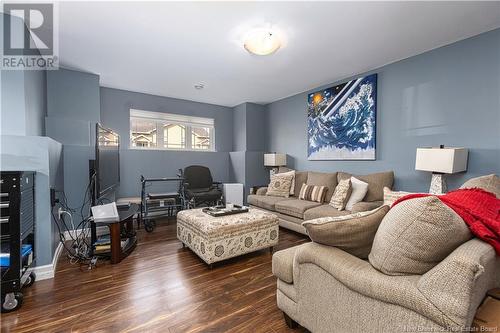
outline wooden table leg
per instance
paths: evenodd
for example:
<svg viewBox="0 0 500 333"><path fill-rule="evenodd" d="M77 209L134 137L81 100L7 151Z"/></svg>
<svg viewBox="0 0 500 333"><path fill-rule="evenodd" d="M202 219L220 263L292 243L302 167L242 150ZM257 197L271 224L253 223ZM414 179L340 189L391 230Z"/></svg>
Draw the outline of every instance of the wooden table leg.
<svg viewBox="0 0 500 333"><path fill-rule="evenodd" d="M130 218L126 220L125 225L127 233L129 233L133 232L133 217L130 217Z"/></svg>
<svg viewBox="0 0 500 333"><path fill-rule="evenodd" d="M120 223L113 223L109 225L110 230L111 252L111 264L116 264L120 262L121 258L121 248L120 227Z"/></svg>

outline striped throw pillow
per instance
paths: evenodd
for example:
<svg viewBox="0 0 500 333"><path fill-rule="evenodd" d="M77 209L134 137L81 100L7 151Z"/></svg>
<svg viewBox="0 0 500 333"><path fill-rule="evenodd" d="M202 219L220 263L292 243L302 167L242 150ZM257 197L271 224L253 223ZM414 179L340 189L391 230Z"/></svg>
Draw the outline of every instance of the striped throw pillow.
<svg viewBox="0 0 500 333"><path fill-rule="evenodd" d="M300 191L299 195L299 199L302 200L312 201L316 202L323 203L324 200L327 192L328 191L328 187L324 186L312 185L303 184Z"/></svg>

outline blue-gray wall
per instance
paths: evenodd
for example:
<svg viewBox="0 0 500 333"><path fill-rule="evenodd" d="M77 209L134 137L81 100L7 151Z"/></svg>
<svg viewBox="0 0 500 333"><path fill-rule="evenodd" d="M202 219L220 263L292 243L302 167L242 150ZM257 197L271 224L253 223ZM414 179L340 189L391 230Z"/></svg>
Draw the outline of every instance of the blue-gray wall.
<svg viewBox="0 0 500 333"><path fill-rule="evenodd" d="M469 162L467 174L449 175L448 184L451 189L457 187L470 177L491 173L500 174L500 28L493 31L409 58L378 69L369 73L378 73L377 139L377 161L307 161L306 105L308 93L330 85L292 96L268 105L268 150L287 153L289 157L289 166L301 170L333 171L342 170L355 173L366 173L385 170L394 170L396 175L396 188L414 191L427 191L430 181L430 173L414 171L416 147L443 145L469 148Z"/></svg>
<svg viewBox="0 0 500 333"><path fill-rule="evenodd" d="M233 125L232 123L233 131L233 142L232 151L245 151L247 143L246 126L247 119L246 118L246 108L247 102L242 104L238 105L233 108Z"/></svg>
<svg viewBox="0 0 500 333"><path fill-rule="evenodd" d="M44 118L46 114L46 94L45 85L46 75L45 71L35 70L0 70L1 88L1 102L0 106L1 110L1 135L22 135L39 136L44 135ZM11 24L19 25L24 27L25 33L28 33L23 21L17 17L11 17ZM3 26L3 21L6 14L0 14L0 26ZM20 29L13 29L13 32L22 32L21 26ZM3 43L3 35L0 33L0 43Z"/></svg>
<svg viewBox="0 0 500 333"><path fill-rule="evenodd" d="M9 71L1 71L1 135L19 135L40 136L45 133L44 120L46 113L46 101L45 86L46 75L45 71L16 71L11 70Z"/></svg>
<svg viewBox="0 0 500 333"><path fill-rule="evenodd" d="M121 138L120 165L121 182L116 195L120 197L135 196L140 195L140 175L147 177L162 177L175 176L180 168L195 164L205 165L211 169L214 179L218 181L230 181L229 171L230 167L229 154L233 147L233 110L227 107L127 91L101 87L100 95L101 105L101 121L104 126L111 128L120 134ZM130 137L130 108L149 111L170 113L194 116L214 118L215 122L215 152L201 152L129 149Z"/></svg>
<svg viewBox="0 0 500 333"><path fill-rule="evenodd" d="M52 263L54 253L59 242L57 231L50 210L50 188L63 190L63 177L61 164L62 158L61 144L44 136L45 132L44 120L47 113L46 86L46 72L39 70L9 70L1 72L1 107L0 118L1 122L0 143L0 171L36 171L35 186L35 205L36 241L37 266L47 265ZM24 25L23 21L16 17L11 17L14 24ZM0 17L0 26L3 26L4 13Z"/></svg>
<svg viewBox="0 0 500 333"><path fill-rule="evenodd" d="M244 184L245 201L251 187L267 184L269 180L269 176L267 171L263 165L263 154L265 153L267 144L267 127L265 126L266 116L266 107L262 105L251 103L242 103L234 108L233 129L234 137L233 150L230 154L230 175L231 181Z"/></svg>
<svg viewBox="0 0 500 333"><path fill-rule="evenodd" d="M35 186L35 191L36 245L37 266L47 265L52 263L54 254L59 242L58 230L53 220L50 203L50 187L61 191L63 187L62 163L61 165L62 144L46 137L32 136L2 135L1 142L0 169L3 171L36 171Z"/></svg>

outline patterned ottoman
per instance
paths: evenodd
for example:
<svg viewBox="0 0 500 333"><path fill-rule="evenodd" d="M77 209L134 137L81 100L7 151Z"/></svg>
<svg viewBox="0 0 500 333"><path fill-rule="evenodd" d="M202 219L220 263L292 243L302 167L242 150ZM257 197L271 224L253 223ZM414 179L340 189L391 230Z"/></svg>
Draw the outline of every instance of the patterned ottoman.
<svg viewBox="0 0 500 333"><path fill-rule="evenodd" d="M258 210L250 208L249 212L219 217L214 217L202 212L202 209L194 209L181 211L177 215L177 237L183 244L187 246L208 264L220 261L258 250L272 247L278 243L279 224L278 219L275 215Z"/></svg>

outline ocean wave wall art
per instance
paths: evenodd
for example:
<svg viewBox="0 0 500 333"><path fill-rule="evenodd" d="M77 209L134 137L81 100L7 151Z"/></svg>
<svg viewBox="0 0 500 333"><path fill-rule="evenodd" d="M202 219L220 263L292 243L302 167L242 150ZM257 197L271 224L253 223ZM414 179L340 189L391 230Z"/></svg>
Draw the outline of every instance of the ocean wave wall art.
<svg viewBox="0 0 500 333"><path fill-rule="evenodd" d="M315 92L308 95L308 108L307 112L308 130L308 160L375 160L376 138L376 117L377 73L367 76L358 78L321 91Z"/></svg>

